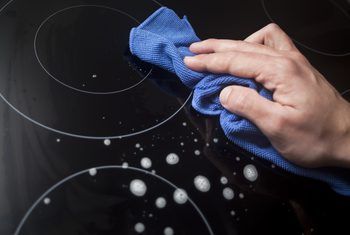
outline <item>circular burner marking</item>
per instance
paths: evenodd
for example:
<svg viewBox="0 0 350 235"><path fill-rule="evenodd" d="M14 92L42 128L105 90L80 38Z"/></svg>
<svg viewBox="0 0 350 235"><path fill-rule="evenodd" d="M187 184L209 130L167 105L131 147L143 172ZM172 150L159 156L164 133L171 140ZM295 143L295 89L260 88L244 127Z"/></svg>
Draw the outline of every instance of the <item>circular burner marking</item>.
<svg viewBox="0 0 350 235"><path fill-rule="evenodd" d="M115 38L114 25L110 25L107 29L110 33L109 37L104 37L99 34L106 31L106 26L108 21L119 22L119 20L108 20L103 28L97 26L90 26L102 15L109 15L100 13L93 16L89 11L89 17L85 20L74 18L77 14L69 15L70 11L85 8L94 8L106 10L125 16L134 23L140 23L136 18L125 12L111 7L100 5L77 5L65 8L52 14L43 21L39 26L35 34L34 41L34 50L36 59L43 70L54 80L64 86L76 91L89 94L98 95L114 94L123 92L131 89L142 83L152 72L152 67L145 69L149 72L144 71L146 75L141 80L132 76L139 76L121 59L117 57L122 57L124 47L117 42L120 38ZM122 82L122 88L111 91L97 91L87 90L86 86L89 82L95 85L101 84L101 80L107 84L102 84L105 90L109 90L111 86L119 86ZM51 22L55 19L59 22L63 22L68 19L72 18L76 21L75 24L70 21L68 23L47 29L44 27ZM42 31L47 32L46 37L41 40L50 45L49 50L46 46L39 51L38 42ZM40 52L48 57L43 61L40 55ZM137 25L130 24L127 28L132 27ZM128 34L123 39L128 40ZM75 86L68 83L76 83ZM84 40L78 40L79 37ZM98 74L95 70L99 70ZM124 79L131 79L129 81ZM77 87L78 85L82 88Z"/></svg>
<svg viewBox="0 0 350 235"><path fill-rule="evenodd" d="M176 190L174 194L182 194L175 196L181 198L180 202L183 203L187 201L192 205L195 210L199 215L204 223L209 234L213 235L214 234L210 225L202 212L192 199L187 195L183 189L181 189L171 182L163 177L156 174L153 174L148 171L139 168L133 167L124 168L119 165L107 165L105 166L94 167L97 171L109 169L117 169L137 172L146 174L148 176L154 177L159 180L169 185ZM21 220L15 231L14 235L19 235L23 226L28 218L36 207L53 191L60 186L76 177L84 174L88 174L91 168L90 169L86 169L73 174L65 178L57 183L51 187L43 194L38 198L28 210L24 216Z"/></svg>

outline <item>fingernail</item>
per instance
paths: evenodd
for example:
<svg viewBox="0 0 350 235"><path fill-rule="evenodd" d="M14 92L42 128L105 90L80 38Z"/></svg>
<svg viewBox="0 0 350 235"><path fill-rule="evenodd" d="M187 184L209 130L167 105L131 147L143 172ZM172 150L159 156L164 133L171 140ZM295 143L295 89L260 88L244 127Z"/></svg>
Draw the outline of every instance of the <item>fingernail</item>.
<svg viewBox="0 0 350 235"><path fill-rule="evenodd" d="M187 63L192 63L196 60L195 57L191 56L186 56L184 57L184 61L187 65Z"/></svg>
<svg viewBox="0 0 350 235"><path fill-rule="evenodd" d="M228 103L229 96L232 90L230 87L226 87L221 91L220 96L220 101L222 105L224 105Z"/></svg>
<svg viewBox="0 0 350 235"><path fill-rule="evenodd" d="M199 46L199 42L195 42L190 45L190 50L195 48Z"/></svg>

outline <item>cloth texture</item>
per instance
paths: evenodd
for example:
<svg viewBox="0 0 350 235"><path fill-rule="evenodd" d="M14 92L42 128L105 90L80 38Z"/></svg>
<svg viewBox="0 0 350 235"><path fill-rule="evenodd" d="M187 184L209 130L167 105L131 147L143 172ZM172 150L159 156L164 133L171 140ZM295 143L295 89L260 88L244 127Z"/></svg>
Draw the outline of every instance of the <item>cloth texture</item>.
<svg viewBox="0 0 350 235"><path fill-rule="evenodd" d="M193 90L192 105L194 109L203 114L208 115L218 115L220 118L220 123L223 130L228 139L245 150L276 165L285 170L294 174L322 181L328 184L339 194L350 196L350 176L345 169L335 168L322 168L312 169L300 167L286 160L274 149L269 141L254 124L248 120L229 112L223 108L219 101L219 95L221 90L228 85L241 85L256 90L259 94L268 99L272 100L272 94L251 79L242 78L229 75L202 73L193 71L186 67L183 61L183 57L194 55L188 50L191 43L200 41L189 22L186 16L182 19L178 17L174 11L163 6L155 12L137 27L132 29L130 33L129 45L131 53L144 61L155 65L176 74L185 85Z"/></svg>

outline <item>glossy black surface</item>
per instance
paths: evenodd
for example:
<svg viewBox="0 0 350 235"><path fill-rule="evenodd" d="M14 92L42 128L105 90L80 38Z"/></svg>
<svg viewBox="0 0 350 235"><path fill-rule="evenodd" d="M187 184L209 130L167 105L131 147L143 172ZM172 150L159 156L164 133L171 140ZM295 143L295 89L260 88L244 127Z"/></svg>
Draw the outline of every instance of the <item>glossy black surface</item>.
<svg viewBox="0 0 350 235"><path fill-rule="evenodd" d="M162 234L165 227L171 227L176 234L214 234L329 234L350 233L348 226L349 199L335 194L324 184L288 174L266 162L262 162L227 142L221 131L216 118L199 115L190 106L190 91L181 84L175 76L146 64L131 56L127 49L129 30L159 7L159 3L149 0L110 1L64 0L15 0L11 2L0 0L0 25L0 234L70 234L136 234L134 226L141 221L145 227L145 234ZM243 39L272 20L278 23L293 37L300 49L340 92L350 89L349 74L350 70L349 17L350 4L345 1L289 1L261 0L177 1L165 0L160 3L174 9L179 15L186 14L202 39L209 37ZM144 197L137 197L130 192L129 185L133 179L142 179L148 187ZM212 185L208 193L200 192L194 187L193 180L198 174L207 177ZM243 168L248 164L256 165L259 175L255 183L243 178ZM180 206L172 198L176 187L184 188L191 200ZM168 153L176 153L180 159L179 164L169 165L165 160ZM154 205L155 199L160 196L166 198L168 204L161 210ZM233 200L225 200L222 190L227 187L232 188L235 194ZM146 157L152 160L152 167L144 170L139 162ZM87 172L91 168L97 168L97 174L92 176ZM223 175L228 179L227 185L220 182ZM110 139L110 145L105 145L105 139ZM349 92L343 96L349 98Z"/></svg>

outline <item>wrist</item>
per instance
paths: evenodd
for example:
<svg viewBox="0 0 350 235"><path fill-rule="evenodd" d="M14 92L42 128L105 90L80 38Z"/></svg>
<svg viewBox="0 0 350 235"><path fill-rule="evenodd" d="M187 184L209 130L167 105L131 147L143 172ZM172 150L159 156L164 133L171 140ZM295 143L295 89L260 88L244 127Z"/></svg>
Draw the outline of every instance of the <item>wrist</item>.
<svg viewBox="0 0 350 235"><path fill-rule="evenodd" d="M343 108L341 109L340 116L337 120L337 124L338 130L336 131L336 135L330 143L331 147L330 156L331 161L330 165L339 167L350 168L350 105L347 101L343 100L344 104Z"/></svg>

